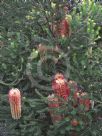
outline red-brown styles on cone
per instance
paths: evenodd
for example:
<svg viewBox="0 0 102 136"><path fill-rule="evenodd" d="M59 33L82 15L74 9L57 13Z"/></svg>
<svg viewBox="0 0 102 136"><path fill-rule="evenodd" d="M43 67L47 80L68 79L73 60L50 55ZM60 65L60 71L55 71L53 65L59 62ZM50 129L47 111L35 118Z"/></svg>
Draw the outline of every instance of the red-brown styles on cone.
<svg viewBox="0 0 102 136"><path fill-rule="evenodd" d="M11 110L11 114L13 119L20 119L21 115L21 95L20 91L16 88L12 88L9 92L8 97L9 97L9 101Z"/></svg>
<svg viewBox="0 0 102 136"><path fill-rule="evenodd" d="M62 38L66 37L71 35L71 30L69 22L65 19L63 19L60 24L60 34Z"/></svg>
<svg viewBox="0 0 102 136"><path fill-rule="evenodd" d="M84 98L88 96L89 95L85 92L79 91L75 91L74 96L74 98L79 105L84 105L87 112L88 111L89 111L91 107L91 100L88 98Z"/></svg>
<svg viewBox="0 0 102 136"><path fill-rule="evenodd" d="M71 24L70 26L71 21L70 20L72 19L67 19L72 17L69 15L68 17L68 14L66 18L66 15L65 18L59 21L55 22L54 23L50 25L51 31L52 31L54 36L56 37L60 37L65 38L66 37L70 37L71 33Z"/></svg>
<svg viewBox="0 0 102 136"><path fill-rule="evenodd" d="M76 106L81 105L85 106L86 111L89 111L92 106L93 109L94 103L94 102L88 98L86 97L88 97L88 93L84 92L81 90L80 89L75 81L70 80L69 83L69 84L73 86L75 90L74 95L74 101L75 99L74 107L78 107Z"/></svg>
<svg viewBox="0 0 102 136"><path fill-rule="evenodd" d="M48 103L50 115L53 123L59 122L61 119L62 121L62 119L61 115L60 115L56 113L55 109L56 107L58 111L59 106L59 102L57 96L56 98L54 94L51 95L49 95L48 98Z"/></svg>
<svg viewBox="0 0 102 136"><path fill-rule="evenodd" d="M52 88L54 91L54 92L56 95L61 97L65 99L66 100L67 100L69 95L70 95L70 90L68 86L67 82L63 75L64 74L58 73L55 75L53 82L52 80Z"/></svg>

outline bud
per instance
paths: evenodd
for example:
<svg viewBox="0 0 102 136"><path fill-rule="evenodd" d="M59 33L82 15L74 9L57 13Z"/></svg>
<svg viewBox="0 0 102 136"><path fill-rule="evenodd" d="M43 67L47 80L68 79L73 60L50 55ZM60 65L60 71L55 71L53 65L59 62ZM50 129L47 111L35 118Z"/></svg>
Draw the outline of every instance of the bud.
<svg viewBox="0 0 102 136"><path fill-rule="evenodd" d="M10 90L9 93L8 98L9 96L9 101L11 110L11 114L13 119L20 119L21 115L21 95L19 90L15 88L14 88Z"/></svg>
<svg viewBox="0 0 102 136"><path fill-rule="evenodd" d="M57 113L56 112L55 108L56 110L57 108L57 112L60 106L59 107L59 102L57 96L56 98L54 94L51 95L49 95L48 98L48 103L50 115L53 123L55 123L61 120L62 118L62 116Z"/></svg>
<svg viewBox="0 0 102 136"><path fill-rule="evenodd" d="M58 72L55 76L53 81L52 82L52 87L56 95L61 97L65 99L66 101L67 99L70 94L70 90L67 84L67 82L64 77L63 74L59 73Z"/></svg>

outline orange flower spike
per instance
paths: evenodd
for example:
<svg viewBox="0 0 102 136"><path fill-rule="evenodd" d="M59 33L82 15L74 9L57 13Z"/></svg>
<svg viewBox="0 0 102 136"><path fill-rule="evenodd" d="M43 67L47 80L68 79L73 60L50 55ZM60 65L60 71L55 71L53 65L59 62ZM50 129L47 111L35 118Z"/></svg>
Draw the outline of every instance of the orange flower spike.
<svg viewBox="0 0 102 136"><path fill-rule="evenodd" d="M53 94L48 96L48 100L49 112L53 123L60 122L58 121L62 120L62 116L60 114L56 113L55 109L57 109L58 108L59 110L59 102L57 96L56 98L54 94Z"/></svg>
<svg viewBox="0 0 102 136"><path fill-rule="evenodd" d="M56 74L53 81L52 82L52 87L56 95L57 95L65 99L66 101L67 99L70 94L70 90L67 84L67 82L64 77L63 74L59 73L57 74Z"/></svg>
<svg viewBox="0 0 102 136"><path fill-rule="evenodd" d="M11 110L11 114L13 119L20 119L21 115L21 94L19 90L15 88L14 88L10 90L8 95L9 99L10 106Z"/></svg>

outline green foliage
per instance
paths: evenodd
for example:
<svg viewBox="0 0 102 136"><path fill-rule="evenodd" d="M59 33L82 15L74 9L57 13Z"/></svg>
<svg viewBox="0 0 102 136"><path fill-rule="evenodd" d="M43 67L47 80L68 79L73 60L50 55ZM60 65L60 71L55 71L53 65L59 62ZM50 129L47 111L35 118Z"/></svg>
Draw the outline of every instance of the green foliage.
<svg viewBox="0 0 102 136"><path fill-rule="evenodd" d="M102 108L102 49L101 44L102 44L102 39L100 31L102 29L99 25L102 21L102 6L93 2L89 0L87 2L84 0L81 5L80 3L69 13L72 17L71 26L72 31L71 36L63 39L54 35L53 31L51 29L50 25L57 22L58 23L64 16L63 10L63 6L67 4L66 0L61 1L59 0L47 0L21 1L17 0L11 1L7 1L3 0L0 4L0 14L1 12L0 21L0 121L5 121L8 125L9 133L19 136L58 136L63 136L72 135L73 132L81 136L100 136L102 132L102 124L100 120L102 120L101 116ZM53 124L50 117L47 99L47 96L52 93L51 82L52 78L55 73L60 71L65 74L66 78L70 78L80 84L89 95L90 98L95 101L95 106L93 109L86 113L83 106L79 106L78 109L74 109L72 105L73 99L72 97L69 98L69 102L64 104L58 112L62 115L65 114L66 116L65 118L57 123ZM20 120L16 121L11 118L10 109L7 96L8 90L13 87L16 87L20 89L22 93L22 117ZM41 55L38 48L39 44L43 44L48 51ZM71 124L71 120L75 117L81 124L74 128ZM59 52L55 51L53 52L52 50L57 44L61 50ZM101 43L99 46L98 41L100 41ZM79 113L80 109L82 111Z"/></svg>

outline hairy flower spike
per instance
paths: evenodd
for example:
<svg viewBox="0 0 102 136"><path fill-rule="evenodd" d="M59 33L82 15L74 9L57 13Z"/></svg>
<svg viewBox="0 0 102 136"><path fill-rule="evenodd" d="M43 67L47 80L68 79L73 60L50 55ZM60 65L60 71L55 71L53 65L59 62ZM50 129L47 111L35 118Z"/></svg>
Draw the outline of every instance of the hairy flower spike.
<svg viewBox="0 0 102 136"><path fill-rule="evenodd" d="M67 82L64 77L61 73L57 73L59 74L56 74L53 81L52 82L52 87L56 95L61 97L65 99L66 101L67 99L70 94L70 89L68 87Z"/></svg>
<svg viewBox="0 0 102 136"><path fill-rule="evenodd" d="M8 98L9 96L9 101L11 110L11 114L13 119L20 119L21 115L21 95L19 90L15 88L14 88L10 90L9 93Z"/></svg>
<svg viewBox="0 0 102 136"><path fill-rule="evenodd" d="M71 31L69 21L68 21L65 19L63 19L60 24L60 34L62 38L66 37L71 35Z"/></svg>
<svg viewBox="0 0 102 136"><path fill-rule="evenodd" d="M84 105L85 106L85 110L88 111L90 110L91 106L91 100L89 98L85 98L89 96L88 95L86 92L76 91L74 94L74 98L79 105Z"/></svg>
<svg viewBox="0 0 102 136"><path fill-rule="evenodd" d="M52 122L55 123L61 120L62 119L62 116L60 114L56 113L56 110L58 110L60 106L59 106L59 101L57 97L56 98L54 94L48 96L48 106L49 106L50 117L51 116ZM57 109L55 110L55 109Z"/></svg>

